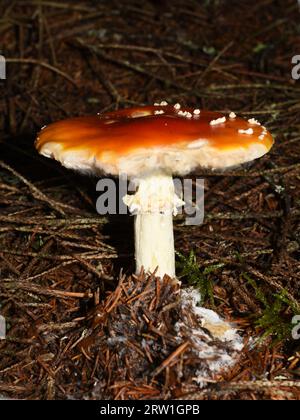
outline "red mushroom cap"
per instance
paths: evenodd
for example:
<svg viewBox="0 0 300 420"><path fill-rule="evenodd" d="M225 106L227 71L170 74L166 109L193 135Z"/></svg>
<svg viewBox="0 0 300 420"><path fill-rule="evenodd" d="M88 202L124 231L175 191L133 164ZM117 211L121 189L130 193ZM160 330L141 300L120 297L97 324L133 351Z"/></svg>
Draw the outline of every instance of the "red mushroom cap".
<svg viewBox="0 0 300 420"><path fill-rule="evenodd" d="M102 171L116 175L122 173L135 176L143 172L153 169L160 169L170 173L184 174L199 167L224 168L240 164L260 157L269 151L273 143L272 135L254 119L246 120L236 117L233 112L226 116L216 112L195 110L188 108L183 109L178 106L159 106L136 107L108 113L102 115L73 118L51 124L40 132L36 142L36 146L39 152L48 157L53 157L67 167L86 171L97 172Z"/></svg>

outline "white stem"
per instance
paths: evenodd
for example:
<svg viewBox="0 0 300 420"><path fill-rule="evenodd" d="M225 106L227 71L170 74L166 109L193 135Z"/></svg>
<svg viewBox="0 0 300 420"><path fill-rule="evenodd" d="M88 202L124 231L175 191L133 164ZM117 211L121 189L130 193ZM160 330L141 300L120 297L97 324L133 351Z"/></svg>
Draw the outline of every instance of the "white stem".
<svg viewBox="0 0 300 420"><path fill-rule="evenodd" d="M175 255L173 229L173 217L172 213L159 214L159 213L137 214L135 217L135 246L136 272L139 273L143 267L146 272L153 272L157 267L156 275L162 277L166 274L173 278L175 275Z"/></svg>
<svg viewBox="0 0 300 420"><path fill-rule="evenodd" d="M160 173L155 173L144 177L138 180L138 191L133 195L128 195L123 198L124 203L129 206L130 211L135 214L135 247L136 269L137 274L144 268L145 272L154 272L157 268L156 275L162 277L166 274L173 278L175 277L175 257L173 227L173 213L176 213L176 207L183 205L183 201L178 198L175 193L173 180L171 176Z"/></svg>

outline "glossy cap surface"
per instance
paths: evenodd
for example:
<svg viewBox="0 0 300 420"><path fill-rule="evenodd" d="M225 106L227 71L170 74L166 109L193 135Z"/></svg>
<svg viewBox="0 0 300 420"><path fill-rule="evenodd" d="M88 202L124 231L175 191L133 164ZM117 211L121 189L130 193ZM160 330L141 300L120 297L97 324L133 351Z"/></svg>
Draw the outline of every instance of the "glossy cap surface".
<svg viewBox="0 0 300 420"><path fill-rule="evenodd" d="M269 151L273 143L272 135L254 119L246 120L239 118L233 113L226 115L214 112L166 105L151 106L130 108L101 115L74 118L54 123L41 130L36 141L36 147L42 155L53 158L61 162L66 167L93 173L104 172L116 175L123 173L134 176L153 170L162 170L170 173L185 174L199 167L224 168L241 164L260 157Z"/></svg>

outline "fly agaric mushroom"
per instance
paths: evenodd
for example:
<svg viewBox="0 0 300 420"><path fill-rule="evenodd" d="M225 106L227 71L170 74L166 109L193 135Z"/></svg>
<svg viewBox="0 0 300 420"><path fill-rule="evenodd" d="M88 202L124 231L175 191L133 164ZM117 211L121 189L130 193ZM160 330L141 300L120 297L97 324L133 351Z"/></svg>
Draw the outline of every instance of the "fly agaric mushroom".
<svg viewBox="0 0 300 420"><path fill-rule="evenodd" d="M178 104L171 106L164 102L153 106L136 107L95 116L79 117L51 124L39 133L35 146L42 155L56 159L65 167L96 174L105 173L115 176L125 174L131 179L137 180L138 189L135 195L128 195L123 198L131 212L135 211L135 253L137 274L143 267L146 272L153 272L157 269L156 274L161 277L165 274L175 278L175 258L172 215L177 206L184 204L176 195L172 178L172 174L185 175L200 167L209 168L228 168L259 158L269 151L273 143L272 135L254 119L246 121L237 117L232 111L228 117L219 113L195 109L183 108Z"/></svg>

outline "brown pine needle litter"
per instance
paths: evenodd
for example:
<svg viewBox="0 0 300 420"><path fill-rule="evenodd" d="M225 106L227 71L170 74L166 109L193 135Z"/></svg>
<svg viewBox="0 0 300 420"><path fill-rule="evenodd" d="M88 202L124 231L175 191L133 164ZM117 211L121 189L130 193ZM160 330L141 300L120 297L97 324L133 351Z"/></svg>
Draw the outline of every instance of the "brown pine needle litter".
<svg viewBox="0 0 300 420"><path fill-rule="evenodd" d="M211 336L209 326L201 326L201 318L194 313L192 305L181 296L179 285L166 276L162 282L156 277L142 274L138 277L120 275L118 286L113 292L109 292L102 302L89 311L85 317L77 318L65 323L46 323L37 322L23 333L21 343L31 343L33 353L38 352L40 339L53 348L59 345L59 350L56 355L49 349L49 353L41 354L36 353L37 362L47 376L50 375L54 388L52 388L53 397L78 398L82 397L81 392L86 393L85 398L98 399L125 398L163 398L174 398L215 382L224 368L238 361L238 350L242 349L241 339L237 344L230 341L223 341ZM9 378L16 365L11 369L3 368L0 373ZM70 382L67 371L77 379L75 383ZM17 363L18 367L26 370L28 363ZM82 388L79 392L76 386L77 381L81 381ZM66 293L60 297L67 299L73 295ZM231 355L237 358L230 360ZM49 391L46 385L45 392ZM1 363L6 363L4 358Z"/></svg>
<svg viewBox="0 0 300 420"><path fill-rule="evenodd" d="M299 12L296 0L251 2L214 0L135 1L131 0L102 2L84 1L0 1L0 53L7 58L7 80L0 80L0 313L6 320L7 338L0 341L0 397L23 399L152 399L300 399L300 341L292 338L292 318L300 313L300 133L300 80L292 80L292 56L299 54ZM177 286L165 278L161 285L154 276L131 276L134 266L131 218L99 216L95 209L97 180L77 175L38 155L33 146L36 134L45 124L73 116L90 115L135 105L152 104L163 100L192 107L235 113L245 118L257 118L274 135L276 142L270 153L256 163L224 172L201 171L194 176L205 178L205 218L202 226L185 226L182 215L175 218L175 242L183 289L191 285L201 292L204 307L215 311L238 329L244 348L240 350L221 340L211 341L211 332L199 323L190 303L184 306ZM217 362L200 357L199 344L214 351ZM229 355L234 363L219 369L223 354ZM195 325L202 339L195 342Z"/></svg>

